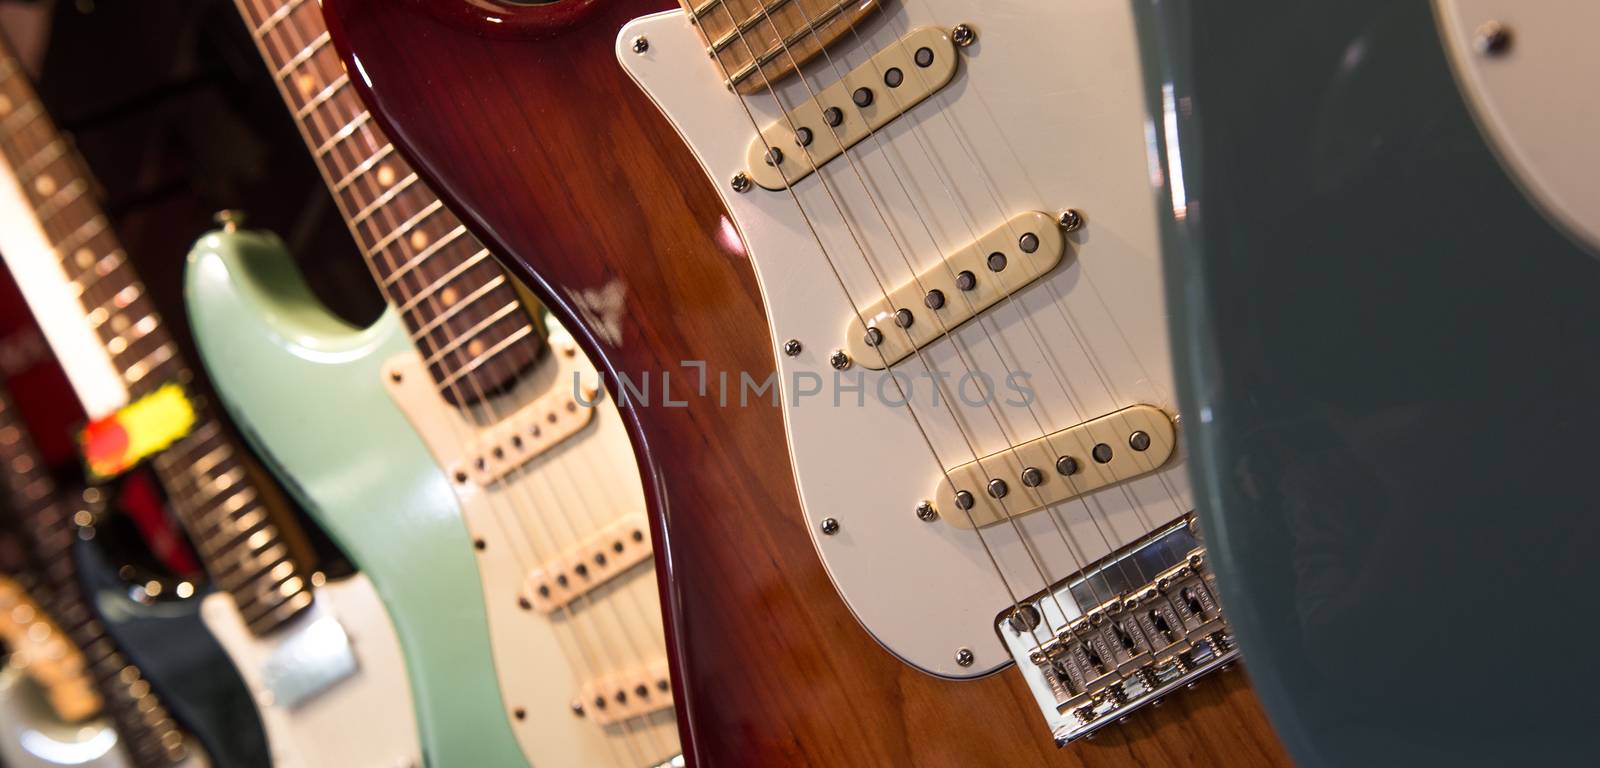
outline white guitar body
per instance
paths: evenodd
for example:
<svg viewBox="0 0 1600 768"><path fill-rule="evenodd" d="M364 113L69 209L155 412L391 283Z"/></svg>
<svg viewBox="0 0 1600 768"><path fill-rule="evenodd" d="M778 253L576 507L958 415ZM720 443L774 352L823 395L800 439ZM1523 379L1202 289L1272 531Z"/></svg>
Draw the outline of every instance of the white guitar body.
<svg viewBox="0 0 1600 768"><path fill-rule="evenodd" d="M202 602L201 615L209 630L227 651L256 701L275 765L281 768L419 768L422 764L411 689L398 639L376 591L365 577L359 574L317 587L313 608L266 639L249 632L230 597L220 592L209 595ZM354 654L355 670L328 672L331 685L289 706L282 702L284 687L268 680L275 660L290 661L302 668L324 669L340 667L341 632Z"/></svg>
<svg viewBox="0 0 1600 768"><path fill-rule="evenodd" d="M40 691L21 671L9 664L0 669L0 764L14 768L54 768L60 766L87 766L91 768L126 768L129 764L118 743L117 734L104 718L99 717L80 723L65 723L57 717Z"/></svg>
<svg viewBox="0 0 1600 768"><path fill-rule="evenodd" d="M681 760L676 721L667 684L665 644L641 483L621 416L609 399L595 403L591 422L496 483L471 480L465 448L485 424L469 423L460 410L443 401L416 353L394 357L384 367L387 390L453 482L468 532L482 546L477 552L494 660L507 713L520 745L534 766L610 766L634 768ZM529 572L539 564L570 550L611 523L637 520L643 541L629 544L645 556L570 605L570 612L545 613L529 606ZM540 395L573 393L575 372L586 385L599 382L594 370L564 331L554 328L550 340L551 351L513 391L495 397L482 412L489 428ZM624 722L601 726L594 721L592 700L582 715L573 712L589 683L615 676L627 677L630 694L626 706L607 695L609 710L639 712ZM631 694L636 681L648 681L648 696L641 700Z"/></svg>
<svg viewBox="0 0 1600 768"><path fill-rule="evenodd" d="M749 252L764 299L784 393L783 408L796 479L814 543L835 585L863 626L890 652L927 673L954 678L985 676L1013 660L996 635L995 617L1024 598L1193 508L1180 456L1127 483L975 532L949 523L961 510L942 508L930 523L914 511L941 486L943 471L1132 405L1147 404L1177 417L1161 281L1157 204L1184 208L1185 199L1160 199L1154 137L1164 123L1147 108L1132 4L1118 0L1054 3L1031 0L906 0L886 3L873 15L803 69L806 83L792 76L777 82L778 95L790 109L918 28L970 24L978 38L961 56L953 82L787 191L735 190L729 180L750 169L748 151L758 132L682 11L636 19L618 37L617 58L672 122L718 189ZM894 382L858 360L842 375L847 386L859 372L865 393L837 389L829 356L863 334L857 310L1024 212L1057 213L1080 208L1087 224L1069 235L1060 266L892 368L911 380L912 407L898 407ZM991 375L1000 402L1013 395L1002 386L1008 371L1027 371L1037 400L1029 406L968 404L953 389L968 368ZM783 112L764 91L745 100L761 129L783 120ZM950 377L937 405L932 402L932 368ZM803 345L796 356L781 351L790 338ZM1013 499L1027 490L1013 479Z"/></svg>

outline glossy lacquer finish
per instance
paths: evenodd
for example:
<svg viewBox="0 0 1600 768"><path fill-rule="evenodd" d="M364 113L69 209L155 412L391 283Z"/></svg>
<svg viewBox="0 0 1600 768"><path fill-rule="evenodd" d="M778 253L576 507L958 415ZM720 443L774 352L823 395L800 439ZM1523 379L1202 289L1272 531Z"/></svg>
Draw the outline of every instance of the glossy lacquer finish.
<svg viewBox="0 0 1600 768"><path fill-rule="evenodd" d="M650 497L686 754L704 765L894 765L1266 763L1283 759L1240 674L1224 675L1089 743L1057 751L1021 679L1009 671L978 682L947 682L911 670L878 647L850 615L830 584L804 529L778 410L763 402L723 407L698 395L696 375L679 361L705 361L710 371L765 378L775 366L760 299L740 241L698 165L616 62L613 45L623 23L674 6L664 0L620 0L596 5L564 26L488 22L467 4L327 0L328 23L376 116L425 177L483 239L522 275L604 370L652 376L652 406L625 408ZM672 373L670 393L683 407L662 407L659 388L663 371Z"/></svg>
<svg viewBox="0 0 1600 768"><path fill-rule="evenodd" d="M277 238L261 233L206 234L190 253L185 293L200 349L215 386L238 427L276 474L378 590L401 643L426 759L433 765L513 766L525 763L506 720L492 661L483 598L472 547L448 481L384 389L384 363L411 349L404 328L391 312L366 328L352 328L315 299ZM352 626L356 651L362 653L361 626ZM389 628L375 625L364 631L383 632Z"/></svg>
<svg viewBox="0 0 1600 768"><path fill-rule="evenodd" d="M1593 697L1600 666L1590 644L1599 629L1588 583L1600 534L1594 484L1600 377L1600 261L1557 230L1515 187L1478 131L1454 81L1427 2L1263 0L1168 6L1155 24L1165 36L1181 143L1167 152L1185 171L1169 191L1169 292L1184 382L1183 403L1204 521L1227 601L1267 709L1294 756L1307 765L1591 763L1597 746Z"/></svg>

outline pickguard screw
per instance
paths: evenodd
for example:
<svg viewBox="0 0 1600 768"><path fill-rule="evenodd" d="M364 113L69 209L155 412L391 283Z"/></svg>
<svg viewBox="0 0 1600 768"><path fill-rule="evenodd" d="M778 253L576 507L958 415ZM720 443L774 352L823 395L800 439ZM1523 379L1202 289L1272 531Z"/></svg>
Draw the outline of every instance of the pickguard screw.
<svg viewBox="0 0 1600 768"><path fill-rule="evenodd" d="M931 522L937 519L938 513L930 501L922 500L916 507L916 515L920 521Z"/></svg>
<svg viewBox="0 0 1600 768"><path fill-rule="evenodd" d="M830 357L829 361L831 366L837 370L846 370L851 366L852 362L848 354L841 350L835 350Z"/></svg>
<svg viewBox="0 0 1600 768"><path fill-rule="evenodd" d="M955 660L958 665L963 667L967 667L972 665L974 661L974 654L970 649L962 647L958 649L955 655Z"/></svg>
<svg viewBox="0 0 1600 768"><path fill-rule="evenodd" d="M1509 50L1512 40L1511 30L1499 21L1492 20L1486 22L1477 29L1474 42L1476 48L1480 54L1493 57L1502 55Z"/></svg>
<svg viewBox="0 0 1600 768"><path fill-rule="evenodd" d="M1058 219L1058 224L1064 231L1069 232L1076 231L1082 227L1084 222L1084 218L1081 212L1076 209L1069 208L1061 212Z"/></svg>
<svg viewBox="0 0 1600 768"><path fill-rule="evenodd" d="M1130 447L1137 451L1142 452L1148 450L1151 444L1150 436L1145 431L1135 431L1130 435L1129 442Z"/></svg>
<svg viewBox="0 0 1600 768"><path fill-rule="evenodd" d="M791 339L784 342L783 350L786 355L792 357L798 356L801 352L803 348L802 344L796 339Z"/></svg>
<svg viewBox="0 0 1600 768"><path fill-rule="evenodd" d="M953 43L960 47L967 47L976 42L976 32L970 25L963 23L954 27L951 32L951 39Z"/></svg>
<svg viewBox="0 0 1600 768"><path fill-rule="evenodd" d="M838 522L835 518L829 517L821 521L820 530L826 535L835 535L839 530L840 526Z"/></svg>
<svg viewBox="0 0 1600 768"><path fill-rule="evenodd" d="M646 37L642 36L637 36L632 42L632 50L637 54L641 54L645 52L649 49L649 43Z"/></svg>
<svg viewBox="0 0 1600 768"><path fill-rule="evenodd" d="M735 175L731 181L732 188L735 192L742 193L748 192L753 186L751 179L746 173L740 172Z"/></svg>

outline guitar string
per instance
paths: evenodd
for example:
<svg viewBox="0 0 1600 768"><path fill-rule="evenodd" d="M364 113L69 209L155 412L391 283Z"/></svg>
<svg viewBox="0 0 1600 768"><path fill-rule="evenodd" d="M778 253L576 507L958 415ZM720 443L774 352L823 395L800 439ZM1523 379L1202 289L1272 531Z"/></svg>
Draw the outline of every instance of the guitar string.
<svg viewBox="0 0 1600 768"><path fill-rule="evenodd" d="M570 635L568 642L575 644L579 652L575 655L585 668L584 674L591 680L595 679L597 665L591 654L601 651L601 644L585 638L583 627L589 622L581 622L574 618L575 612L573 605L574 601L563 603L558 612L563 621L559 622L551 620L552 627L557 628L564 624L568 627L568 632L557 632L557 636ZM532 557L545 563L546 558L541 558L528 532L522 516L515 511L517 506L513 505L509 516L515 523L517 528L521 531L521 535L512 534L507 529L508 541L520 541L529 551ZM486 494L485 501L491 512L491 517L497 520L504 529L507 515L495 511L499 506L500 499L493 486L504 482L496 482L491 484L485 490ZM281 20L278 25L287 27L300 35L301 39L300 43L289 43L293 45L298 44L302 50L309 46L311 38L315 37L304 32L300 27L299 19L292 13L287 17ZM632 718L628 718L621 722L624 739L624 744L634 755L635 759L644 759L639 754L639 746L635 743L638 739L632 726ZM392 306L401 306L389 292L384 276L374 269L373 274L375 281ZM531 573L532 569L528 562L524 561L514 545L510 549L517 566L522 573ZM450 423L451 431L455 436L455 440L458 445L466 444L459 425L455 424L453 419L446 418L446 422ZM326 126L322 125L320 110L313 110L309 116L318 123L318 127L326 132L330 137L337 131L326 131ZM363 125L361 129L362 136L367 139L368 143L374 145L374 154L378 151L374 134ZM406 334L416 343L421 344L426 340L428 348L434 346L431 338L421 338L412 336L408 325ZM452 386L453 392L456 396L458 402L465 404L469 401L463 397L459 387ZM391 214L387 206L383 206L374 213L387 219ZM432 293L428 293L426 301L430 304L432 309L438 310L435 298ZM320 70L320 65L316 64L316 56L307 58L307 64ZM541 526L546 528L546 538L554 543L558 540L548 529L548 526ZM398 223L389 220L388 231L395 231L399 229ZM326 73L318 71L317 76L326 83L331 82L331 78L326 77ZM459 364L462 344L455 349L456 360ZM270 44L267 39L273 36L264 34L261 38L264 43ZM343 143L341 142L333 147L333 152L337 152ZM457 378L457 382L464 378L469 379L473 378L471 375ZM387 266L392 270L396 265L390 261ZM608 745L616 748L611 739L607 739ZM483 402L482 393L478 392L479 402ZM403 242L402 249L411 244ZM419 273L415 277L419 280L423 279ZM544 517L536 515L542 523ZM407 257L416 255L407 253ZM448 371L448 366L441 369ZM591 505L583 504L586 508ZM437 310L434 316L438 317ZM384 256L380 253L375 255ZM495 422L499 421L496 417Z"/></svg>
<svg viewBox="0 0 1600 768"><path fill-rule="evenodd" d="M1024 285L1014 289L1006 285L1002 291L1002 302L1016 313L1023 322L1035 347L1050 366L1051 374L1067 396L1067 402L1073 411L1076 423L1085 423L1085 418L1077 403L1086 401L1060 368L1061 363L1044 342L1032 313L1017 307L1020 302L1016 295ZM934 155L920 121L907 121L908 132L914 140L952 205L961 215L968 231L974 242L978 239L977 230L970 216L970 211L960 200L954 189L954 185L941 170L942 164L934 160ZM992 181L987 167L977 161L969 149L966 156L973 172L985 180L997 213L1004 221L1004 226L1012 241L1019 241L1020 235L1013 225L1008 213L1011 209L1002 203ZM1101 372L1097 353L1062 308L1059 294L1055 294L1055 280L1045 279L1041 281L1048 285L1055 296L1055 305L1062 314L1063 322L1073 334L1076 344L1097 374ZM883 144L876 129L869 129L869 136L873 138L908 202L920 217L921 208L911 196L894 165L890 152ZM1155 530L1143 506L1132 489L1132 483L1114 482L1139 518L1144 531ZM1108 552L1117 549L1108 539L1099 521L1094 515L1087 498L1078 494L1075 481L1068 478L1075 496L1082 500L1086 514L1093 524ZM947 102L936 111L959 140L960 136ZM1056 455L1062 455L1051 439L1051 433L1046 432L1037 414L1030 405L1029 409L1047 444ZM1157 469L1144 452L1134 451L1134 459L1142 465L1146 474ZM907 62L912 60L906 41L906 35L897 34L895 42ZM919 67L911 67L912 72L921 82L923 92L929 92L927 73ZM842 81L844 76L824 46L821 51L836 76ZM848 28L859 47L866 48L857 24L848 24ZM876 81L884 81L884 73L878 66L875 57L869 56L867 63L872 66ZM1125 432L1131 434L1135 426L1129 422L1127 416L1122 416L1117 419L1123 423ZM1143 364L1123 333L1124 344L1143 369ZM1120 395L1106 388L1112 402L1120 404L1126 402ZM1080 260L1078 265L1080 273L1086 282L1091 282L1087 269ZM1134 565L1143 581L1150 580L1141 564L1135 561ZM1101 515L1106 518L1105 525L1115 531L1110 519L1110 514L1102 508ZM1003 270L995 274L1003 285L1009 281ZM896 89L891 88L886 92L899 103L899 95ZM1088 446L1079 438L1079 449L1089 456ZM1100 507L1103 501L1098 493L1094 495L1094 507ZM1153 430L1153 424L1146 423L1142 426L1148 435ZM1034 200L1044 199L1035 185ZM1165 486L1167 481L1164 473L1157 475ZM1169 496L1174 502L1174 506L1181 507L1173 496L1169 488ZM1053 515L1058 505L1046 505ZM993 319L987 316L978 318L982 322L988 322ZM1124 561L1119 561L1119 570L1125 570ZM950 268L947 259L942 260L948 272ZM1100 374L1101 384L1105 386L1104 376ZM1088 466L1097 466L1099 462L1089 462ZM997 357L1004 358L996 348ZM803 16L805 12L802 6L799 10ZM1013 159L1021 161L1013 152ZM961 143L962 149L967 149L965 143ZM812 35L818 34L813 28ZM974 92L981 90L973 87Z"/></svg>
<svg viewBox="0 0 1600 768"><path fill-rule="evenodd" d="M843 293L864 328L866 324L862 312L850 294L839 268L832 258L828 256L827 249L811 218L805 211L804 206L800 203L798 195L780 168L779 173L784 176L785 189L793 200L802 220L820 249ZM1001 581L1011 600L1013 611L1020 612L1021 604L1016 591L1000 566L997 558L980 528L976 523L970 509L962 510L965 515L996 575ZM932 439L913 410L908 407L907 412L950 487L954 490L960 490L953 481L934 447ZM771 145L767 143L751 108L744 97L736 95L736 99L745 113L752 127L768 152L768 157L774 157ZM733 31L753 61L757 61L757 57L740 28L738 20L733 17L731 11L724 6L724 11L729 17ZM773 86L762 67L758 66L755 71L761 78L765 89L781 107L782 102L777 97ZM843 210L824 180L819 176L822 188L833 202L835 209L844 217ZM719 53L713 56L713 60L727 81L732 81ZM854 230L846 222L846 230L858 249L865 253L865 249ZM1016 527L1016 522L1006 505L1004 498L998 499L1007 518ZM909 401L897 378L891 376L890 380L902 396L902 401ZM1042 580L1048 585L1049 581L1044 575L1042 568L1029 551L1030 556ZM885 369L889 368L881 348L873 347ZM913 351L922 363L931 370L924 359L921 349L914 346ZM975 448L967 439L968 449L976 462L978 456ZM890 303L893 309L893 303L879 282L879 290ZM791 132L796 129L786 112L786 119L789 119ZM816 164L812 162L813 173L816 173ZM966 439L965 431L961 430L962 437ZM952 420L956 418L952 409ZM806 157L810 162L810 156L808 152ZM874 271L874 280L878 279Z"/></svg>
<svg viewBox="0 0 1600 768"><path fill-rule="evenodd" d="M1036 502L1046 513L1073 562L1074 570L1083 570L1089 560L1087 552L1069 528L1065 528L1058 516L1061 503L1045 503L1041 493L1037 488L1031 488L1024 483L1025 493L1033 494ZM850 104L868 127L867 138L871 138L881 154L897 185L915 214L930 242L937 243L931 227L922 213L922 209L912 197L877 129L871 128L863 107L857 106L852 98ZM1016 375L1016 371L1006 359L987 324L993 321L991 317L981 316L975 309L970 298L964 291L959 296L965 302L972 317L978 320L978 324L996 357L1006 368L1008 380ZM839 83L845 81L845 75L840 70L837 63L822 42L817 28L801 3L794 8L799 13L819 51ZM1080 502L1108 551L1115 549L1106 536L1094 514L1088 500L1078 488L1074 475L1066 475L1065 479L1075 499ZM1071 455L1058 450L1054 441L1054 435L1045 428L1042 420L1031 403L1026 403L1027 408L1041 437L1054 455L1059 456ZM953 205L961 214L972 242L976 244L981 239L966 209L957 199L949 185L944 183L941 175L940 180ZM1085 421L1075 401L1076 393L1058 374L1057 379L1067 397L1067 404L1074 413L1074 423L1081 423ZM931 313L940 324L942 331L939 338L948 338L959 353L962 342L954 333L954 329L945 325L943 318L936 313ZM922 295L929 294L921 280L921 275L901 248L902 259ZM865 193L870 197L872 193L871 188L861 176L859 168L849 157L848 152L841 152L855 171ZM916 138L924 156L937 175L938 164L934 162L932 153L922 141L919 133ZM1005 274L1003 270L994 273L1001 282L1003 300L1010 301L1013 297L1013 289L1005 285ZM940 249L939 256L941 264L954 282L956 275L946 253ZM878 67L875 58L869 57L868 62L872 66L875 76L874 82L885 82L884 72ZM896 43L907 61L912 61L904 36L896 35ZM851 31L859 47L864 47L857 25L847 22L846 27ZM1035 343L1042 356L1054 362L1053 356L1036 336ZM928 90L925 72L919 67L911 67L913 71L922 82L924 91ZM1079 449L1085 458L1089 458L1090 452L1080 436L1077 440ZM1012 239L1020 242L1020 237L1007 218L1006 226ZM1099 605L1106 602L1091 583L1091 590ZM891 88L885 92L899 104L899 92ZM1003 436L1007 431L998 414L993 414ZM1083 466L1099 468L1097 462L1085 461ZM804 72L797 67L796 74L804 83ZM806 84L812 100L816 99L815 92ZM836 143L843 147L843 142L838 142L837 131L833 131ZM873 203L882 218L882 208ZM961 54L952 49L952 54L959 58ZM1003 208L999 215L1006 216L1006 212ZM1081 558L1074 548L1084 553ZM996 409L991 405L991 414ZM769 14L767 20L772 23Z"/></svg>
<svg viewBox="0 0 1600 768"><path fill-rule="evenodd" d="M997 497L996 500L1000 502L1008 520L1023 546L1025 550L1033 561L1043 583L1046 588L1045 593L1052 602L1056 603L1057 609L1065 619L1067 614L1065 610L1061 607L1058 595L1055 591L1048 589L1051 585L1056 584L1056 580L1051 578L1045 574L1037 559L1030 544L1031 540L1030 536L1022 530L1020 524L1016 519L1019 515L1012 515L1009 510L1005 508L1005 502L1003 497ZM1076 561L1074 569L1081 569L1083 561L1078 560L1078 555L1072 551L1073 544L1069 542L1069 538L1063 530L1059 521L1052 510L1048 517L1051 521L1069 554ZM840 153L845 155L847 163L851 165L855 170L856 175L870 199L871 192L870 188L861 177L861 173L848 153ZM824 191L828 192L830 199L833 199L836 209L839 207L837 200L830 189L828 189L825 176L817 170L819 185L823 187ZM782 36L778 35L778 44L784 51L790 60L791 64L794 64L794 58L786 43L782 40ZM736 21L734 30L744 44L753 61L755 57L754 52L750 50L748 42L738 30ZM772 153L772 149L770 145L766 144L765 136L760 131L759 127L757 127L757 133L761 138L763 145L767 147L769 159L777 156ZM816 95L814 90L804 78L803 73L800 74L801 81L811 95L812 100L816 101ZM766 82L767 91L782 108L782 100L777 97L775 92L772 87L770 82ZM972 367L961 354L961 347L956 343L955 347L958 354L961 358L962 363L967 369L970 374ZM762 8L762 12L765 17L767 22L777 29L777 25L772 20L770 15L764 5L758 5ZM1092 593L1097 597L1098 602L1103 604L1105 601L1099 598L1098 589L1092 581L1088 583ZM1041 618L1046 622L1049 629L1054 634L1056 630L1048 618L1048 614L1041 613ZM880 218L889 227L891 236L893 236L893 226L882 213L880 208L879 213ZM1004 433L1005 429L1001 419L993 413L993 405L990 404L991 415L995 415L996 423ZM902 259L907 261L907 266L915 276L915 269L911 267L903 249L901 249ZM965 430L960 427L960 420L956 418L952 409L951 411L952 419L955 420L958 428L965 436ZM807 159L811 162L813 171L817 171L815 162L811 160L809 150L806 150ZM794 127L792 119L785 110L785 119L789 121L792 131ZM893 300L884 292L884 299L893 307ZM882 292L882 280L876 277L876 270L874 270L874 279L879 282L880 292ZM871 259L866 257L865 250L866 249L862 248L864 259L868 262L869 269L871 265ZM982 534L980 529L974 524L974 529L982 541ZM834 131L835 142L843 147L843 142L838 140L837 132ZM781 168L775 163L774 166L779 171L780 175L784 175ZM944 328L944 335L950 335L950 329ZM852 231L852 238L857 240L858 248L861 247L859 239L856 239ZM1004 360L1003 355L1000 355L998 348L996 348L996 354ZM796 201L798 206L798 198L791 189L791 195L796 197ZM1020 605L1014 607L1014 611L1020 611ZM794 66L797 73L801 72L798 66ZM897 248L900 248L899 243L897 238L895 242ZM841 218L846 218L841 209L840 211ZM971 440L968 438L969 450L971 450ZM1013 445L1010 450L1015 454L1015 446ZM879 348L878 351L881 360L882 358L882 352ZM971 514L969 510L967 514L970 522L971 518ZM1092 521L1093 519L1092 509L1089 513ZM935 317L940 320L941 326L943 326L943 319ZM762 76L764 81L767 80L763 71ZM815 35L814 24L811 33ZM869 129L869 135L876 133ZM976 451L973 449L973 454L976 460ZM920 289L920 278L913 278L917 279ZM867 326L862 330L868 330L871 326ZM917 350L917 346L913 344L913 350ZM1041 507L1048 507L1049 505L1040 504ZM945 262L947 270L949 269L948 262ZM873 201L874 207L877 208L876 201ZM991 345L994 344L992 337L990 339ZM982 468L982 462L978 462L980 468ZM831 57L829 57L830 64L832 67ZM836 74L838 67L834 66ZM834 126L829 126L830 132ZM802 206L802 216L805 216ZM1070 539L1075 542L1075 536ZM826 255L826 250L824 247L824 255ZM924 222L924 227L927 227L926 222ZM805 21L810 22L809 17ZM846 220L846 227L848 228L848 223ZM941 468L944 466L941 461ZM803 8L800 13L804 13ZM787 177L784 182L788 182ZM921 358L920 353L917 357ZM885 368L889 367L886 363ZM857 312L859 318L859 309ZM1041 425L1041 431L1044 431ZM923 364L926 365L925 359ZM1074 489L1076 484L1073 483ZM1109 543L1107 548L1110 549ZM848 289L846 293L848 297ZM1037 424L1037 416L1035 418ZM747 113L750 111L746 109Z"/></svg>

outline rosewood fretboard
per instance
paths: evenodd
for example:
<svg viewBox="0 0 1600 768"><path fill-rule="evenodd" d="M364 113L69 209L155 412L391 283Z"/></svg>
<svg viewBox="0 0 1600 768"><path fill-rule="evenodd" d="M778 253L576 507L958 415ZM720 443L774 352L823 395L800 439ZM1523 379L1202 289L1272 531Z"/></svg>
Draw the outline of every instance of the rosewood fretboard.
<svg viewBox="0 0 1600 768"><path fill-rule="evenodd" d="M8 46L0 45L0 157L12 170L79 299L80 307L134 400L167 382L189 383L191 375L93 195L93 182L65 137L56 128ZM257 633L268 633L311 605L312 594L284 539L278 521L272 519L228 434L202 404L193 432L151 460L178 518L192 538L214 582L232 594L247 624Z"/></svg>
<svg viewBox="0 0 1600 768"><path fill-rule="evenodd" d="M396 151L364 107L331 43L318 3L311 0L235 0L385 297L401 316L442 394L451 402L465 405L506 387L537 358L544 345L511 280L485 248L443 204Z"/></svg>
<svg viewBox="0 0 1600 768"><path fill-rule="evenodd" d="M3 467L5 502L0 509L11 513L47 589L42 605L84 655L90 675L104 699L106 710L122 739L130 760L140 768L163 768L177 764L187 756L182 733L139 670L123 656L88 603L81 588L71 549L79 526L72 520L73 508L64 501L42 465L40 457L14 411L8 394L0 389L0 463Z"/></svg>

